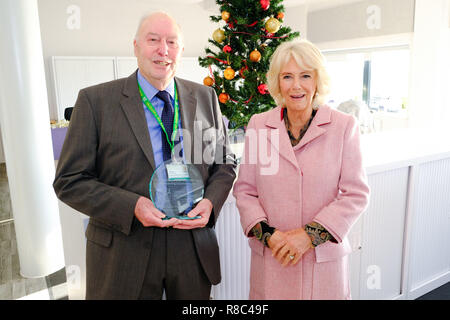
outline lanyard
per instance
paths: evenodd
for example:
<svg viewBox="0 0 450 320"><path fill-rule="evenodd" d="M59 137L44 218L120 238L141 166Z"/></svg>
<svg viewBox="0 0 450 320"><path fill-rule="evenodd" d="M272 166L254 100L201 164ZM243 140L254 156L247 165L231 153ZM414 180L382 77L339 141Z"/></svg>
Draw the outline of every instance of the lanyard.
<svg viewBox="0 0 450 320"><path fill-rule="evenodd" d="M139 83L138 83L140 94L143 102L148 109L153 115L160 126L164 132L168 143L170 147L172 152L174 148L176 135L178 130L179 116L178 98L177 94L176 85L175 86L175 99L174 111L173 130L171 139L170 140L163 123L162 122L158 114L149 100L142 89Z"/></svg>

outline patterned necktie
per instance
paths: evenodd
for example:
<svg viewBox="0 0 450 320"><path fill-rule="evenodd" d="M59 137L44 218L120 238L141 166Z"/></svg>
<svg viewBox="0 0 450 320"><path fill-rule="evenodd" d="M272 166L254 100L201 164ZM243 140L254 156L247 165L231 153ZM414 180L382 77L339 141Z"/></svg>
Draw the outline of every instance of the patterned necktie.
<svg viewBox="0 0 450 320"><path fill-rule="evenodd" d="M173 130L173 121L174 115L172 103L171 104L169 93L165 91L160 91L155 95L164 102L164 106L163 111L161 116L161 120L168 135L169 139L171 139ZM165 134L161 128L162 147L163 155L163 160L166 161L171 159L171 149Z"/></svg>

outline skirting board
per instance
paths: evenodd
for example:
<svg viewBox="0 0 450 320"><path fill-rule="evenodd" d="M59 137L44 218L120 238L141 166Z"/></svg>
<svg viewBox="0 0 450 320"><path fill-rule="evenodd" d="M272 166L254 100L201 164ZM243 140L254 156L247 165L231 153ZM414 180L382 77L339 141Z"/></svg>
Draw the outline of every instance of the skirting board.
<svg viewBox="0 0 450 320"><path fill-rule="evenodd" d="M407 300L413 300L418 298L423 295L430 292L435 289L449 282L450 282L450 271L448 271L428 281L421 284L417 287L412 289L411 290L408 294Z"/></svg>

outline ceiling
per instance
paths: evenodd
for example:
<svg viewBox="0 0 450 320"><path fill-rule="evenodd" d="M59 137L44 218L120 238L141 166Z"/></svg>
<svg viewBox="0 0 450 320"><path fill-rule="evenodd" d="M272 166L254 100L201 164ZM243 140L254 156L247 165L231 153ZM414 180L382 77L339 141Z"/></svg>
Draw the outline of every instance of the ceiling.
<svg viewBox="0 0 450 320"><path fill-rule="evenodd" d="M308 7L308 11L312 11L324 9L329 8L336 7L351 3L360 2L364 0L284 0L283 3L285 7L286 8L298 6L303 5L307 5Z"/></svg>
<svg viewBox="0 0 450 320"><path fill-rule="evenodd" d="M360 2L364 0L284 0L283 4L286 8L304 5L307 5L309 11L312 11L335 7L351 3ZM156 0L162 4L200 4L206 8L210 8L216 6L216 0Z"/></svg>

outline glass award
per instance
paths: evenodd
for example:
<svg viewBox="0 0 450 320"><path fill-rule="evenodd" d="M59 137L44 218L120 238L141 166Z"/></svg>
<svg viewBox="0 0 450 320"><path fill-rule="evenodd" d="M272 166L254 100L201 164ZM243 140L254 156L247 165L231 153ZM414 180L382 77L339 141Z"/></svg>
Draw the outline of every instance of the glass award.
<svg viewBox="0 0 450 320"><path fill-rule="evenodd" d="M187 214L199 201L203 199L204 193L204 185L202 177L197 168L192 164L183 163L183 161L171 159L166 161L159 165L152 175L149 186L150 198L156 208L165 214L167 219L173 218L184 219L195 219L200 217L189 218Z"/></svg>

